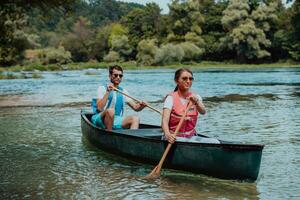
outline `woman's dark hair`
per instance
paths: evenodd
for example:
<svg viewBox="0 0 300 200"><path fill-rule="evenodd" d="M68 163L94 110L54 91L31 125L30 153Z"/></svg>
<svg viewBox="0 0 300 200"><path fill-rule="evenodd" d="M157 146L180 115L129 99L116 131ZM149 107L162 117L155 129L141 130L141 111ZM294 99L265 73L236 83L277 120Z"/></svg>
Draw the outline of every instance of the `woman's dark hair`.
<svg viewBox="0 0 300 200"><path fill-rule="evenodd" d="M114 69L122 72L123 74L123 70L121 66L117 65L112 65L114 66L110 66L109 69L109 74L112 74Z"/></svg>
<svg viewBox="0 0 300 200"><path fill-rule="evenodd" d="M182 68L178 69L175 73L174 80L176 83L178 81L180 76L183 72L187 72L191 74L193 77L193 75L192 71L186 68ZM174 90L175 91L177 91L178 90L178 86L176 86Z"/></svg>

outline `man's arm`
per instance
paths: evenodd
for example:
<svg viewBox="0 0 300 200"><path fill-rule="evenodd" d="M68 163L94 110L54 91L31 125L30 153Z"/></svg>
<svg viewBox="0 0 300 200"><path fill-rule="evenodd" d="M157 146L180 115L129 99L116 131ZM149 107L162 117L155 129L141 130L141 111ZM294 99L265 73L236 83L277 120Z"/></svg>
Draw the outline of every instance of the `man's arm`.
<svg viewBox="0 0 300 200"><path fill-rule="evenodd" d="M137 111L137 112L142 110L146 107L146 103L142 102L136 103L134 101L130 101L126 103L134 110Z"/></svg>
<svg viewBox="0 0 300 200"><path fill-rule="evenodd" d="M97 108L98 110L102 110L105 106L107 102L109 94L109 93L112 89L109 87L107 87L107 89L104 87L102 87L98 89L97 104Z"/></svg>

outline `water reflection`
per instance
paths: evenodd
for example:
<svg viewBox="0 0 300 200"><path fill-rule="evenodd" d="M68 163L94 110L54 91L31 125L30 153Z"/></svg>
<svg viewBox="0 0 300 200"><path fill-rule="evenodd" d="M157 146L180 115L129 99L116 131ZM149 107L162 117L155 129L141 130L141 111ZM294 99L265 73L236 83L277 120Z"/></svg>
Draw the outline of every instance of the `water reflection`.
<svg viewBox="0 0 300 200"><path fill-rule="evenodd" d="M202 175L195 175L195 174L178 171L164 169L162 175L157 179L145 179L145 176L151 171L153 166L139 164L137 163L131 162L116 155L109 154L97 149L84 138L83 139L84 146L87 150L95 153L97 158L99 161L99 167L97 173L106 180L104 184L114 190L111 191L118 191L117 196L123 199L135 199L141 197L149 199L206 199L211 198L240 199L258 199L258 193L256 187L256 183L252 183L229 180L225 180L213 178ZM121 185L125 184L129 187L126 191L117 188ZM109 195L112 195L110 191Z"/></svg>
<svg viewBox="0 0 300 200"><path fill-rule="evenodd" d="M256 184L254 183L239 182L235 181L215 179L198 175L197 176L193 175L181 174L177 173L172 175L168 175L164 178L162 182L161 187L165 187L167 190L174 191L177 193L172 195L172 199L181 199L182 197L192 199L253 199L258 199L259 194L257 191Z"/></svg>

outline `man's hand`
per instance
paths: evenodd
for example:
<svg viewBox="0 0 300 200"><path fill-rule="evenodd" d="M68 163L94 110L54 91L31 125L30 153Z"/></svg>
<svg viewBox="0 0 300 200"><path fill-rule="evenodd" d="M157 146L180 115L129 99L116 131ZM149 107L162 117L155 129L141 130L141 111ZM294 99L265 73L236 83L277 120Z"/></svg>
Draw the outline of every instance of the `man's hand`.
<svg viewBox="0 0 300 200"><path fill-rule="evenodd" d="M143 108L147 107L147 103L142 101L140 102L139 103L140 109L145 109Z"/></svg>
<svg viewBox="0 0 300 200"><path fill-rule="evenodd" d="M109 84L108 86L107 84L107 92L109 92L113 90L114 88L113 84Z"/></svg>

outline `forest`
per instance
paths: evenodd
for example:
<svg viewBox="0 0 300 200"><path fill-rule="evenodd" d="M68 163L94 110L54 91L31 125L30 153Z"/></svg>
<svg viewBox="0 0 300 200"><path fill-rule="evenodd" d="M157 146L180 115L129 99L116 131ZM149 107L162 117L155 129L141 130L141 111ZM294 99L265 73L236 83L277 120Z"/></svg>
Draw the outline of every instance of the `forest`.
<svg viewBox="0 0 300 200"><path fill-rule="evenodd" d="M254 64L284 62L299 63L300 59L300 0L291 1L271 0L169 0L169 13L163 14L159 6L154 3L143 5L135 3L128 3L111 0L54 0L50 1L24 0L3 0L0 6L0 66L7 68L17 65L35 65L62 64L84 62L118 62L135 61L138 66L162 66L177 63L199 63L203 61L210 61Z"/></svg>

